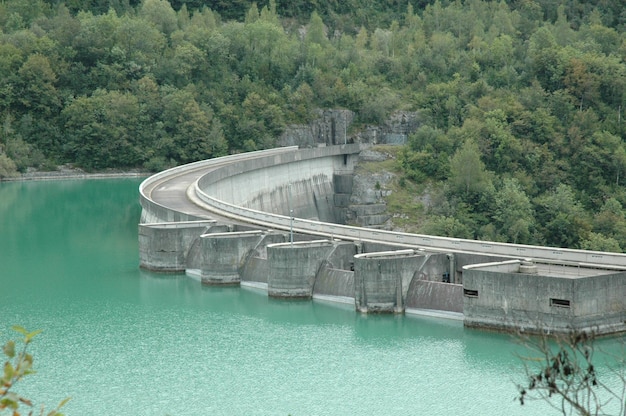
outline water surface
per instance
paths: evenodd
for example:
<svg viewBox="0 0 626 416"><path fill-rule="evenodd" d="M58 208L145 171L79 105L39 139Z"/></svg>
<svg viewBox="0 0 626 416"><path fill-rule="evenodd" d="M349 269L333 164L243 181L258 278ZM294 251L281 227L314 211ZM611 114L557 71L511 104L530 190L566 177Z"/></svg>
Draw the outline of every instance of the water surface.
<svg viewBox="0 0 626 416"><path fill-rule="evenodd" d="M138 179L116 180L72 180L0 184L0 339L4 342L11 334L11 324L43 330L32 346L38 373L24 380L18 391L49 408L68 395L73 398L64 410L69 415L396 415L548 415L545 404L533 403L522 407L514 400L522 369L514 353L521 350L508 336L464 329L461 322L429 318L358 315L350 308L317 302L273 300L261 292L248 289L204 287L183 275L156 275L138 269L137 225L139 218Z"/></svg>

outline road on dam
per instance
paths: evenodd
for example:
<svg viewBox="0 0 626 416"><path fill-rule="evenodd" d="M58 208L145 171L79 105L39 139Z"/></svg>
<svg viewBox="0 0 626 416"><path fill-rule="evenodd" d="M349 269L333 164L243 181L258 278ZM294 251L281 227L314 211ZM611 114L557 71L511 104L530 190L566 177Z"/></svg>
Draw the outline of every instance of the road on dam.
<svg viewBox="0 0 626 416"><path fill-rule="evenodd" d="M244 161L248 159L253 159L260 154L268 155L294 151L298 147L285 147L260 152L246 153L223 158L214 159L210 164L199 162L168 170L149 178L142 184L140 191L146 199L170 210L178 212L203 219L224 220L230 223L237 222L230 218L223 217L202 207L193 196L193 186L201 178L222 167L237 161Z"/></svg>
<svg viewBox="0 0 626 416"><path fill-rule="evenodd" d="M208 219L213 219L215 215L210 215L208 211L200 207L191 201L187 195L188 189L201 177L209 173L217 167L214 166L208 167L204 167L182 173L177 175L167 176L159 180L149 184L144 190L146 196L156 203L182 213Z"/></svg>

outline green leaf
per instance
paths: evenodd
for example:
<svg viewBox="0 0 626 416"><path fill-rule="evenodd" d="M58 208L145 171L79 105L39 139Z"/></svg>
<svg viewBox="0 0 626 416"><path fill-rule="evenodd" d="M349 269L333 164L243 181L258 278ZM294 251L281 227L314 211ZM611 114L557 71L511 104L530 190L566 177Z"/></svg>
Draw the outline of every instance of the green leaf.
<svg viewBox="0 0 626 416"><path fill-rule="evenodd" d="M14 358L15 354L15 343L13 340L9 340L3 347L3 351L5 355L9 358Z"/></svg>
<svg viewBox="0 0 626 416"><path fill-rule="evenodd" d="M11 363L7 361L4 366L4 372L3 381L6 383L10 383L13 378L15 373L15 369Z"/></svg>
<svg viewBox="0 0 626 416"><path fill-rule="evenodd" d="M66 405L71 399L71 397L67 397L61 401L57 407L57 409L59 409Z"/></svg>
<svg viewBox="0 0 626 416"><path fill-rule="evenodd" d="M38 330L31 332L27 334L26 334L24 343L29 343L32 339L33 338L37 335L43 331L42 330Z"/></svg>
<svg viewBox="0 0 626 416"><path fill-rule="evenodd" d="M28 334L28 331L24 328L20 326L16 325L14 325L13 327L12 325L12 330L13 330L25 336Z"/></svg>
<svg viewBox="0 0 626 416"><path fill-rule="evenodd" d="M15 410L18 408L18 397L15 393L11 392L10 392L6 394L6 396L1 399L0 400L0 408L4 408L3 407Z"/></svg>

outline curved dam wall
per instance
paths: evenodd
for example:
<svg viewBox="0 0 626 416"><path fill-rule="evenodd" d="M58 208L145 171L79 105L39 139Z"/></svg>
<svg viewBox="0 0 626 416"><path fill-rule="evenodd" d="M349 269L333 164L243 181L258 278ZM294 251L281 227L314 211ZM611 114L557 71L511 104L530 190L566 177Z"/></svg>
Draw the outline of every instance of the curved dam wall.
<svg viewBox="0 0 626 416"><path fill-rule="evenodd" d="M253 210L303 219L316 220L335 223L340 222L343 216L341 204L336 202L345 200L341 195L348 195L351 189L344 189L335 185L345 182L337 179L344 175L349 175L353 172L360 149L358 145L323 147L257 158L240 163L234 163L223 167L201 178L198 182L198 189L216 199L237 206Z"/></svg>
<svg viewBox="0 0 626 416"><path fill-rule="evenodd" d="M357 144L310 149L279 149L227 157L186 166L170 172L171 180L165 172L142 184L142 205L147 214L141 218L155 218L173 223L140 224L141 266L153 270L194 272L204 284L245 284L266 289L271 297L330 297L351 302L357 310L367 313L403 313L413 311L441 311L461 315L466 325L497 329L523 328L531 331L545 324L551 332L566 328L595 329L602 333L626 332L626 279L626 254L621 254L468 240L385 231L330 223L341 218L342 204L349 200L351 176L361 150ZM182 198L193 205L186 211L217 218L229 218L226 223L212 224L192 219L186 222L178 203ZM528 317L539 316L544 322L539 324ZM173 193L162 193L169 188Z"/></svg>
<svg viewBox="0 0 626 416"><path fill-rule="evenodd" d="M196 162L179 166L154 174L142 182L139 188L139 198L142 209L140 224L167 222L179 222L207 220L206 216L199 216L183 212L166 204L159 203L154 200L152 192L163 182L173 177L183 176L197 172L201 174L217 169L221 166L245 161L255 157L264 157L282 153L295 152L298 150L298 146L290 146L220 157Z"/></svg>

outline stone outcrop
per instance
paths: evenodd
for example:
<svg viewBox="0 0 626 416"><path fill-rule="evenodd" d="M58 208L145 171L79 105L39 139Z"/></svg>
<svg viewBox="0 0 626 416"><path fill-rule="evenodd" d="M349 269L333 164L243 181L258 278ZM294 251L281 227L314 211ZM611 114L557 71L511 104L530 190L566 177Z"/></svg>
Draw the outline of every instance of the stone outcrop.
<svg viewBox="0 0 626 416"><path fill-rule="evenodd" d="M369 126L362 131L356 134L354 140L361 143L382 144L405 144L409 135L418 129L420 122L418 112L397 111L390 115L390 116L381 126Z"/></svg>
<svg viewBox="0 0 626 416"><path fill-rule="evenodd" d="M402 144L406 143L408 136L419 127L419 116L417 112L399 111L392 114L381 126L368 126L357 132L350 132L355 119L355 113L349 110L337 109L317 110L317 118L307 125L289 125L278 141L278 146L286 146L297 145L301 147L313 147L321 145L339 145L349 143L394 144Z"/></svg>
<svg viewBox="0 0 626 416"><path fill-rule="evenodd" d="M296 145L300 147L313 147L321 145L338 145L350 142L355 142L349 140L348 131L354 120L354 113L349 110L318 110L316 119L307 125L294 125L288 126L283 134L279 139L279 146L289 146Z"/></svg>

